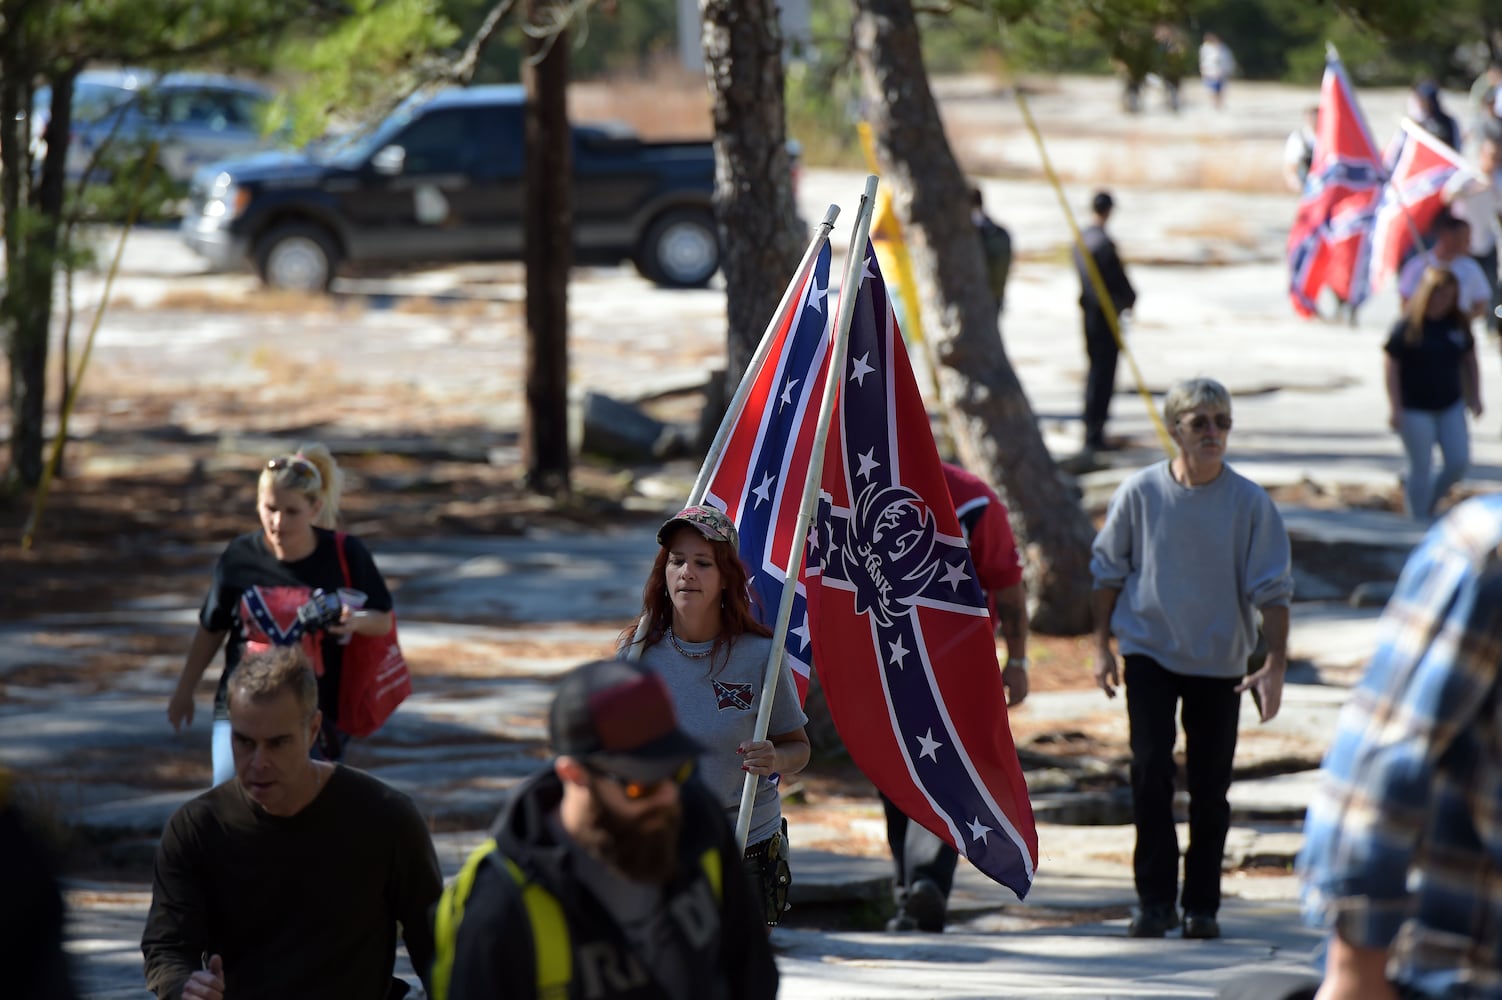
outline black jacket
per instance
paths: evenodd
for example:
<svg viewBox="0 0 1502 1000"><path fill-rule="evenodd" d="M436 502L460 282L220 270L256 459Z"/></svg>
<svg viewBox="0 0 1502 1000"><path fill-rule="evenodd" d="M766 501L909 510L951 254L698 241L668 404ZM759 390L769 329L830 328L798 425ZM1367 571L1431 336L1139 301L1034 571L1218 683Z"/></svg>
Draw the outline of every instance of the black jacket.
<svg viewBox="0 0 1502 1000"><path fill-rule="evenodd" d="M760 1000L777 996L778 975L758 906L749 893L741 860L720 805L694 780L683 786L679 873L668 887L665 904L674 917L675 937L687 961L696 996L710 1000ZM545 820L562 798L562 782L550 768L519 787L491 830L499 852L517 864L529 881L547 890L559 901L567 922L573 966L568 995L573 1000L663 1000L663 989L641 966L623 932L574 874L576 844L556 841ZM530 921L518 884L493 858L478 869L456 933L448 1000L523 1000L536 996L537 970ZM710 890L700 857L710 850L719 851L722 887L714 927L703 927L704 908L692 904ZM678 919L693 915L692 927Z"/></svg>
<svg viewBox="0 0 1502 1000"><path fill-rule="evenodd" d="M1082 237L1086 248L1093 257L1107 291L1117 312L1132 308L1136 300L1136 294L1113 242L1100 225L1094 225L1084 231ZM1100 309L1100 301L1093 283L1077 248L1073 254L1075 265L1082 285L1081 306L1088 309Z"/></svg>

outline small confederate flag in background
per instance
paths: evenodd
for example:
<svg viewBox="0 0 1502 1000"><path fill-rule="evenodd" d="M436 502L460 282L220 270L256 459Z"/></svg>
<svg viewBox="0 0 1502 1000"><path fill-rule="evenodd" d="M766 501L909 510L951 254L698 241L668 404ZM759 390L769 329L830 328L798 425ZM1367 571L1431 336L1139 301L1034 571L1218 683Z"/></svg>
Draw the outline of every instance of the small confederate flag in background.
<svg viewBox="0 0 1502 1000"><path fill-rule="evenodd" d="M1473 173L1457 152L1409 119L1404 119L1385 157L1389 176L1376 205L1371 244L1369 285L1373 292L1379 291L1388 277L1397 273L1406 258L1415 251L1413 231L1426 234L1435 217L1444 206L1445 188L1458 173Z"/></svg>
<svg viewBox="0 0 1502 1000"><path fill-rule="evenodd" d="M827 241L807 278L774 331L774 344L757 372L740 415L711 474L704 500L726 512L737 525L740 536L740 555L750 571L760 619L771 627L779 607L793 548L794 533L822 398L829 355L832 304L827 297L831 254ZM806 697L812 660L804 585L799 582L785 647L801 702Z"/></svg>
<svg viewBox="0 0 1502 1000"><path fill-rule="evenodd" d="M1339 58L1329 58L1322 84L1314 153L1308 177L1289 236L1290 297L1296 311L1305 317L1317 314L1316 300L1321 290L1329 287L1343 303L1358 305L1366 298L1367 255L1373 214L1384 174L1378 155Z"/></svg>
<svg viewBox="0 0 1502 1000"><path fill-rule="evenodd" d="M819 513L808 544L807 592L815 663L835 723L855 762L904 813L954 846L982 871L1023 898L1030 888L1037 861L1037 838L1027 789L1010 732L989 612L945 483L929 423L874 255L867 244L864 270L856 299L847 360L823 464Z"/></svg>

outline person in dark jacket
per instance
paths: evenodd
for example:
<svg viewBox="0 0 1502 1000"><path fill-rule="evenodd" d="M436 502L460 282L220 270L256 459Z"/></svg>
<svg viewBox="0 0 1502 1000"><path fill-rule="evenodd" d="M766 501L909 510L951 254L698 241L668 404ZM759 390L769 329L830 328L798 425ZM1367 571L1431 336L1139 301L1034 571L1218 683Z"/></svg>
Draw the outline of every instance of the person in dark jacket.
<svg viewBox="0 0 1502 1000"><path fill-rule="evenodd" d="M73 1000L77 996L64 947L65 910L56 859L13 794L15 780L10 772L0 767L0 887L0 965L6 976L4 996L18 1000Z"/></svg>
<svg viewBox="0 0 1502 1000"><path fill-rule="evenodd" d="M1455 150L1459 150L1461 143L1461 132L1458 124L1443 106L1438 85L1434 80L1426 79L1417 83L1413 88L1411 114L1426 131Z"/></svg>
<svg viewBox="0 0 1502 1000"><path fill-rule="evenodd" d="M1085 342L1089 364L1084 403L1085 447L1087 451L1107 450L1108 446L1104 431L1114 386L1119 349L1117 340L1105 311L1094 278L1077 247L1073 256L1082 287L1080 303L1082 309ZM1091 202L1095 223L1084 231L1082 239L1118 318L1135 304L1136 294L1115 247L1105 230L1115 203L1108 191L1098 191Z"/></svg>
<svg viewBox="0 0 1502 1000"><path fill-rule="evenodd" d="M701 746L681 731L667 686L656 673L624 660L585 664L561 681L551 709L549 727L555 761L516 789L492 830L492 838L476 850L440 900L434 914L435 957L430 978L433 1000L521 1000L531 997L613 1000L760 1000L777 995L778 975L759 908L752 896L731 829L717 800L692 775Z"/></svg>

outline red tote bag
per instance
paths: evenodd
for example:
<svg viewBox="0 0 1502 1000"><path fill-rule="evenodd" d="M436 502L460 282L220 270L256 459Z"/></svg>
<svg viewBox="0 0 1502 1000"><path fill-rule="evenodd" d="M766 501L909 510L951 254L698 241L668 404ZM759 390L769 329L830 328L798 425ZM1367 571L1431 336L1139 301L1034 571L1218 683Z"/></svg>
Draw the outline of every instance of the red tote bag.
<svg viewBox="0 0 1502 1000"><path fill-rule="evenodd" d="M342 649L338 728L357 737L366 737L377 731L412 692L410 671L399 646L394 611L392 627L384 636L353 635L349 644ZM353 587L345 553L345 533L339 532L336 536L338 554L346 586Z"/></svg>

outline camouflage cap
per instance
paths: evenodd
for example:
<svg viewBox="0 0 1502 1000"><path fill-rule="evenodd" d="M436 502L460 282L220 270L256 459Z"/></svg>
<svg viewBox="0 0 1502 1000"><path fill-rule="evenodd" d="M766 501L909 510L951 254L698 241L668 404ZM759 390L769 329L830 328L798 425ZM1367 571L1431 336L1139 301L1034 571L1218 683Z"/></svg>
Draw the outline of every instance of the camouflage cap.
<svg viewBox="0 0 1502 1000"><path fill-rule="evenodd" d="M695 505L683 509L663 524L657 534L658 543L665 546L679 527L687 526L695 528L702 536L711 541L727 542L738 551L739 541L736 526L722 510L706 505Z"/></svg>

